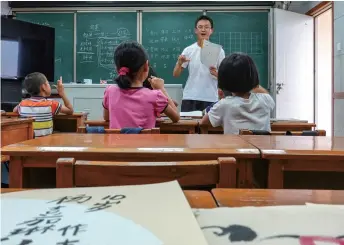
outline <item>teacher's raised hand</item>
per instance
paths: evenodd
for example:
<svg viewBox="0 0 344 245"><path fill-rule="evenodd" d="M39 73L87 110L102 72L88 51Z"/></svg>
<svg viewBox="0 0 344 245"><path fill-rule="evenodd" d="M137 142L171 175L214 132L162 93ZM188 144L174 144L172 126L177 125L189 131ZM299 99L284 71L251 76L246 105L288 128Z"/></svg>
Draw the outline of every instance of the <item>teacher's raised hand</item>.
<svg viewBox="0 0 344 245"><path fill-rule="evenodd" d="M180 55L178 58L178 63L181 67L182 64L190 61L190 59L189 59L184 55Z"/></svg>

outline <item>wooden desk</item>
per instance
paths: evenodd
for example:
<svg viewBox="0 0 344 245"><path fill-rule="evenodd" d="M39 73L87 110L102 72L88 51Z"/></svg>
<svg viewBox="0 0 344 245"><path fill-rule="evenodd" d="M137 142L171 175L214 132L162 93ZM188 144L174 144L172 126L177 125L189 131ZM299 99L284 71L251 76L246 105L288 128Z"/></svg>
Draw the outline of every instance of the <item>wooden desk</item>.
<svg viewBox="0 0 344 245"><path fill-rule="evenodd" d="M216 208L217 206L215 201L213 197L210 192L204 191L184 191L184 194L189 203L191 208ZM27 190L29 189L9 188L1 188L1 192L2 194L7 193Z"/></svg>
<svg viewBox="0 0 344 245"><path fill-rule="evenodd" d="M28 189L14 188L1 188L1 193L4 193L2 194L7 193L14 192L27 190Z"/></svg>
<svg viewBox="0 0 344 245"><path fill-rule="evenodd" d="M54 124L54 131L63 132L77 132L78 127L84 126L86 124L84 124L87 119L87 117L88 113L74 113L71 115L59 114L54 116L53 120ZM2 116L4 117L13 118L17 118L19 117L18 113L12 112L7 112Z"/></svg>
<svg viewBox="0 0 344 245"><path fill-rule="evenodd" d="M291 122L271 122L271 131L301 131L314 130L314 129L316 126L317 125L313 123Z"/></svg>
<svg viewBox="0 0 344 245"><path fill-rule="evenodd" d="M282 189L284 185L283 171L291 172L291 171L300 173L306 177L305 173L300 172L336 172L326 180L324 176L319 173L318 180L314 181L315 186L310 186L310 182L303 186L299 182L300 186L288 186L288 188L326 189L333 189L333 186L325 186L332 181L337 185L338 184L342 186L343 181L339 179L342 175L338 172L344 172L344 137L328 137L298 136L242 136L240 137L260 149L262 154L262 158L267 160L269 164L269 168L268 187L274 189ZM291 180L290 184L296 183L296 180ZM338 177L334 177L336 173Z"/></svg>
<svg viewBox="0 0 344 245"><path fill-rule="evenodd" d="M271 131L285 131L283 132L290 131L302 131L313 130L316 126L316 124L310 123L304 123L284 122L271 122ZM202 134L206 134L210 133L215 134L224 134L222 126L218 127L215 128L210 125L201 125L200 123L200 133Z"/></svg>
<svg viewBox="0 0 344 245"><path fill-rule="evenodd" d="M223 127L221 126L217 127L213 127L210 125L203 125L199 124L200 132L200 134L224 134Z"/></svg>
<svg viewBox="0 0 344 245"><path fill-rule="evenodd" d="M162 121L157 121L156 127L160 127L160 133L162 134L181 133L195 134L198 133L198 124L199 124L197 120L180 120L179 122L175 123L174 123L170 120L166 120Z"/></svg>
<svg viewBox="0 0 344 245"><path fill-rule="evenodd" d="M74 113L71 115L59 114L54 116L54 131L63 132L77 132L78 127L82 127L85 126L85 122L87 118L88 113Z"/></svg>
<svg viewBox="0 0 344 245"><path fill-rule="evenodd" d="M10 188L23 188L23 168L29 167L36 168L56 168L56 159L72 157L78 160L123 161L151 161L155 162L162 161L215 160L219 157L236 157L239 175L237 178L239 182L239 186L250 186L246 178L246 166L256 159L260 157L259 150L239 137L230 135L208 135L174 134L169 135L159 134L140 134L136 135L106 134L56 134L27 141L2 148L2 153L11 156L10 173Z"/></svg>
<svg viewBox="0 0 344 245"><path fill-rule="evenodd" d="M184 191L184 194L188 201L192 209L193 208L216 208L217 206L215 201L213 197L210 192L204 191Z"/></svg>
<svg viewBox="0 0 344 245"><path fill-rule="evenodd" d="M33 138L33 129L32 122L33 124L33 119L29 118L7 118L1 117L1 147L7 145L16 143L27 140Z"/></svg>
<svg viewBox="0 0 344 245"><path fill-rule="evenodd" d="M213 189L212 192L215 199L219 207L232 207L255 206L266 206L289 205L303 205L307 202L321 204L344 204L344 191L318 190L289 190L267 189Z"/></svg>

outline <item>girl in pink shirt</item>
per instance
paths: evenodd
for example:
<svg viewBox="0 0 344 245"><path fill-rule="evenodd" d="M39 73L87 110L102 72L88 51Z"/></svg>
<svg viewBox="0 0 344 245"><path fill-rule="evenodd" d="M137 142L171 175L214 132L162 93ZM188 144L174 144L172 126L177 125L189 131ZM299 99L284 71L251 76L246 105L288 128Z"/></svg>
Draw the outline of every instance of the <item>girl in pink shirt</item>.
<svg viewBox="0 0 344 245"><path fill-rule="evenodd" d="M167 116L174 122L179 121L179 114L176 107L173 102L169 97L164 87L164 80L154 77L149 78L153 90L143 87L143 83L146 79L149 71L148 56L143 47L135 41L121 43L116 49L114 55L114 60L118 75L115 80L118 85L111 85L106 88L103 103L104 111L103 109L104 120L110 120L110 129L119 129L127 127L150 129L155 127L156 117L163 113Z"/></svg>

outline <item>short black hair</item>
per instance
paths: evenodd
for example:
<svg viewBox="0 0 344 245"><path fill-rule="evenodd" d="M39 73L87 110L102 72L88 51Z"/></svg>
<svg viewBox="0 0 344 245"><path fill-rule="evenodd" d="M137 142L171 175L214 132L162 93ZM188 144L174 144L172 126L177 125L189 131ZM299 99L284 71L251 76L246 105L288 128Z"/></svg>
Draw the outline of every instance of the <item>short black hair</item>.
<svg viewBox="0 0 344 245"><path fill-rule="evenodd" d="M225 58L221 63L218 72L218 87L224 91L227 91L235 93L245 93L250 91L259 85L259 77L257 69L255 64L251 57L246 54L242 53L234 53Z"/></svg>
<svg viewBox="0 0 344 245"><path fill-rule="evenodd" d="M149 71L148 75L146 79L143 83L143 87L148 88L152 90L153 89L149 81L147 80L152 76L157 77L157 74L156 73L150 65L149 67Z"/></svg>
<svg viewBox="0 0 344 245"><path fill-rule="evenodd" d="M210 22L211 26L211 29L213 29L213 21L210 17L205 15L202 15L198 17L195 22L195 28L197 28L198 22L202 20L206 20Z"/></svg>
<svg viewBox="0 0 344 245"><path fill-rule="evenodd" d="M139 70L148 60L148 56L144 48L140 44L135 41L125 41L120 44L116 49L114 53L114 62L118 72L121 68L125 67L129 69L129 71L126 75L122 75L118 74L118 75L115 79L119 87L123 89L130 88L132 81Z"/></svg>
<svg viewBox="0 0 344 245"><path fill-rule="evenodd" d="M34 72L27 75L24 80L23 85L24 89L32 96L36 96L40 94L41 90L41 85L42 85L47 82L47 79L45 75L41 73L37 72Z"/></svg>

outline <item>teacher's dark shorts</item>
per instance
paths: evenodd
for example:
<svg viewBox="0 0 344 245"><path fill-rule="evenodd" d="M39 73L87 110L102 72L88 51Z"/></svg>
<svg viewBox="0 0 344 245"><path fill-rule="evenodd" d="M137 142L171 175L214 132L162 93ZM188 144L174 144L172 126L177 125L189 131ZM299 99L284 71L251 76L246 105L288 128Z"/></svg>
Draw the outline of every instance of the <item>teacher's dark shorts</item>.
<svg viewBox="0 0 344 245"><path fill-rule="evenodd" d="M181 111L182 112L198 111L202 111L208 107L209 106L213 104L214 102L201 101L193 100L182 100Z"/></svg>

